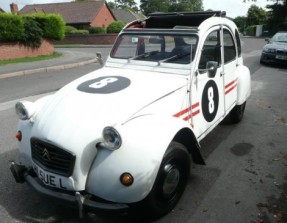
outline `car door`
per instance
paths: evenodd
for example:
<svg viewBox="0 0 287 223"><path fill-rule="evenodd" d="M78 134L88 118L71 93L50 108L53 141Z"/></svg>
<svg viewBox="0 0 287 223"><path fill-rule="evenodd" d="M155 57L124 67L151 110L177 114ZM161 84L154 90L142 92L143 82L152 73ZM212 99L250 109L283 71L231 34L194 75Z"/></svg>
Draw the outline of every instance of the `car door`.
<svg viewBox="0 0 287 223"><path fill-rule="evenodd" d="M197 63L197 70L192 87L191 98L192 96L192 108L196 109L196 106L198 110L197 115L192 117L192 122L195 133L199 139L203 138L220 120L224 114L224 91L222 69L223 71L222 60L222 48L220 42L221 41L220 34L220 25L209 30L203 37L203 41L199 43L199 52L198 52L200 56L196 63Z"/></svg>
<svg viewBox="0 0 287 223"><path fill-rule="evenodd" d="M232 108L236 102L237 96L237 90L236 92L237 84L236 70L237 64L237 57L235 40L234 36L230 30L226 27L224 27L222 32L223 36L223 44L222 42L223 48L223 65L224 63L223 72L224 86L225 106L225 110L227 114Z"/></svg>

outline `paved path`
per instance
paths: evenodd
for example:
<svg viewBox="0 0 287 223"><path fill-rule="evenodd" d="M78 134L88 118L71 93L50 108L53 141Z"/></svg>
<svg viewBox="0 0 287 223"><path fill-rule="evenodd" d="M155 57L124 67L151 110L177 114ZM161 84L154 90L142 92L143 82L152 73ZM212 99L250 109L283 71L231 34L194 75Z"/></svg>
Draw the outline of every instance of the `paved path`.
<svg viewBox="0 0 287 223"><path fill-rule="evenodd" d="M55 48L55 51L63 54L63 57L48 60L32 62L28 63L21 63L8 65L0 66L0 79L11 77L20 76L36 73L43 72L53 71L67 69L81 66L92 63L98 63L98 59L96 53L102 51L105 47L104 51L111 48L111 46L82 46L78 48Z"/></svg>

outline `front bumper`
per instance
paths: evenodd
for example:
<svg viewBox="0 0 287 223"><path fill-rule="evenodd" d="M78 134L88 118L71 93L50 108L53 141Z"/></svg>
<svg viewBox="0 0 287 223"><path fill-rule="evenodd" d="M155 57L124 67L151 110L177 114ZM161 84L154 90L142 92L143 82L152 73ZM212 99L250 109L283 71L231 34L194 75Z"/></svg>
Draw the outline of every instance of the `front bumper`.
<svg viewBox="0 0 287 223"><path fill-rule="evenodd" d="M280 64L287 65L287 60L282 59L278 59L276 58L276 54L267 53L263 52L261 56L260 62L263 63L275 63Z"/></svg>
<svg viewBox="0 0 287 223"><path fill-rule="evenodd" d="M59 199L77 204L79 212L79 217L83 217L86 210L100 211L119 212L126 212L129 207L128 205L124 204L115 203L103 202L96 201L92 199L94 197L90 194L88 194L83 191L79 192L74 192L75 194L70 193L72 192L66 193L59 190L54 190L43 185L38 181L36 175L32 169L27 169L25 166L16 164L12 161L10 169L17 183L21 183L26 182L30 184L34 189L43 194Z"/></svg>

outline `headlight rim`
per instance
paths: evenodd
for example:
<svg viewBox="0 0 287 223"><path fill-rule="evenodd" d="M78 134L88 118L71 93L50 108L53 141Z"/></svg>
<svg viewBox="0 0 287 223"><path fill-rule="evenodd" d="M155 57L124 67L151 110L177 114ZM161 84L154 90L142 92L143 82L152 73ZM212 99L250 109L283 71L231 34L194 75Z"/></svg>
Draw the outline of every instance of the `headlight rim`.
<svg viewBox="0 0 287 223"><path fill-rule="evenodd" d="M108 126L104 128L102 134L103 142L103 146L108 149L111 150L116 150L120 148L122 144L122 139L120 134L115 128L111 126ZM117 138L117 141L115 142L109 142L107 139L106 135L108 135L112 138Z"/></svg>
<svg viewBox="0 0 287 223"><path fill-rule="evenodd" d="M33 116L35 112L35 108L33 103L28 101L18 101L15 105L15 111L17 115L20 120L29 120Z"/></svg>
<svg viewBox="0 0 287 223"><path fill-rule="evenodd" d="M263 52L268 53L275 53L276 51L276 49L272 48L267 48L267 47L263 49Z"/></svg>

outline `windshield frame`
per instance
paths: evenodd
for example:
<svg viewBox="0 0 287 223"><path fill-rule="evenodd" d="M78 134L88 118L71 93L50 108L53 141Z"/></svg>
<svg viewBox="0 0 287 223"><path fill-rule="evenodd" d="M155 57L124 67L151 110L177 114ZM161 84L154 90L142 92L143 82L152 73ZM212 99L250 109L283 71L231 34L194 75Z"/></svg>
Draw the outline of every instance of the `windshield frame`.
<svg viewBox="0 0 287 223"><path fill-rule="evenodd" d="M182 65L189 65L193 62L198 45L199 41L198 32L193 29L160 29L162 30L154 29L126 29L120 33L116 40L114 45L111 50L110 54L110 58L114 60L124 60L128 63L133 62L157 63L158 66L165 64ZM124 36L129 36L130 38L138 36L145 37L143 36L150 37L154 36L160 37L158 36L165 37L170 37L174 38L177 37L190 38L194 38L195 43L190 44L184 43L186 47L189 47L186 52L190 52L187 59L184 63L182 62L177 62L176 60L182 56L178 54L168 56L164 58L160 58L157 60L152 60L141 59L145 56L149 56L156 53L151 51L150 50L151 54L145 53L141 55L137 54L133 56L129 57L121 57L115 56ZM134 46L134 48L137 48L138 41ZM184 56L188 56L183 54L181 55ZM161 53L163 52L158 52Z"/></svg>

